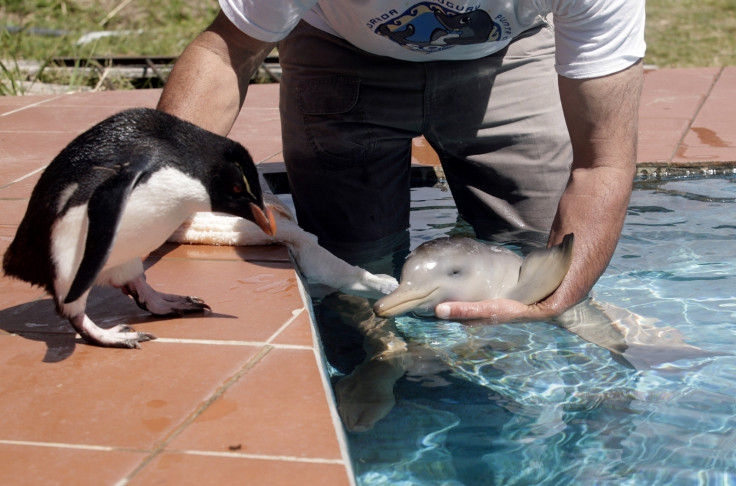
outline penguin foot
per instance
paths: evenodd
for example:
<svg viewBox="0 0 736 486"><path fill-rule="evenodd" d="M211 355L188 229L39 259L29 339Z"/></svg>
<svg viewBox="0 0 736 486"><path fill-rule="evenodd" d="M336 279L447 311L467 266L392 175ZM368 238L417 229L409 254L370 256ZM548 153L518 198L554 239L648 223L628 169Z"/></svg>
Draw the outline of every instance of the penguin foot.
<svg viewBox="0 0 736 486"><path fill-rule="evenodd" d="M97 326L87 315L82 313L68 319L71 324L84 340L92 344L104 347L109 347L132 348L141 349L140 343L156 339L156 336L150 333L138 332L129 326L124 324L119 325L109 329L104 329Z"/></svg>
<svg viewBox="0 0 736 486"><path fill-rule="evenodd" d="M145 275L141 275L132 281L123 286L122 291L132 297L140 308L149 312L155 315L163 316L210 311L211 309L204 301L196 297L190 296L182 296L162 293L157 291L147 284L145 279Z"/></svg>

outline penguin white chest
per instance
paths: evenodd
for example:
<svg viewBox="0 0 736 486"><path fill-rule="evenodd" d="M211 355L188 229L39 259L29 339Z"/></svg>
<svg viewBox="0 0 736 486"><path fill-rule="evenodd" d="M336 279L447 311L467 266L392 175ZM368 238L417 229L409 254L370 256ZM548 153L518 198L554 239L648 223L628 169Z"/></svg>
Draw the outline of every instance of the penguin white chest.
<svg viewBox="0 0 736 486"><path fill-rule="evenodd" d="M115 242L106 267L114 266L130 259L140 257L161 245L184 221L193 211L211 211L210 199L206 189L200 181L173 168L165 168L154 173L143 183L138 185L132 192L127 202L122 210L123 214Z"/></svg>

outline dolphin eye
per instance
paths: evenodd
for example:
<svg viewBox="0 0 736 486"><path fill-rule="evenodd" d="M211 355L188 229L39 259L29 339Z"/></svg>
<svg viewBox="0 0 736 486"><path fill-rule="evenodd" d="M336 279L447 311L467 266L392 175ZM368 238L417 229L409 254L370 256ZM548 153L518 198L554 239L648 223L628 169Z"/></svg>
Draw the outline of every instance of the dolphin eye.
<svg viewBox="0 0 736 486"><path fill-rule="evenodd" d="M457 268L450 270L450 275L452 276L456 276L461 274L462 272L462 270L458 268Z"/></svg>

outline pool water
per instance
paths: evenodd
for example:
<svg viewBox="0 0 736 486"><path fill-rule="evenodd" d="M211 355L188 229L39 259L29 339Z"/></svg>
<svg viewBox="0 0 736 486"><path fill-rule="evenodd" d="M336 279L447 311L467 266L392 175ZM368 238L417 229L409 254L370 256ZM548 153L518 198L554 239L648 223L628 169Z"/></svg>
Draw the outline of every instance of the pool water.
<svg viewBox="0 0 736 486"><path fill-rule="evenodd" d="M607 350L546 322L468 328L456 322L401 316L395 323L406 343L422 351L414 361L417 365L399 380L394 387L396 402L391 412L368 431L347 433L358 485L634 485L736 485L736 355L736 306L736 176L639 182L633 194L623 234L611 264L594 289L594 300L630 312L642 325L676 329L688 343L713 355L688 358L636 370ZM411 246L450 233L470 233L470 229L458 221L450 193L441 187L413 189ZM360 346L360 335L347 335L325 344L336 384L361 358L352 357ZM330 323L321 322L321 333L329 334ZM315 301L315 316L325 316Z"/></svg>

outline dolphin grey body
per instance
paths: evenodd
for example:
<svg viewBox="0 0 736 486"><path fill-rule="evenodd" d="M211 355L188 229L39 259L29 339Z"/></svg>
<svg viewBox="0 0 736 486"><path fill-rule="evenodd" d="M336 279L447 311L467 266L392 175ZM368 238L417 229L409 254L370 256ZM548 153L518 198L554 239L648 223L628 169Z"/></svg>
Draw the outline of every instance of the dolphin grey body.
<svg viewBox="0 0 736 486"><path fill-rule="evenodd" d="M482 243L466 237L443 237L423 243L410 254L402 269L399 287L392 293L378 300L374 306L374 312L380 317L389 317L411 312L421 315L433 315L437 304L448 301L464 301L468 302L502 298L515 300L527 304L538 302L554 292L566 275L572 259L574 235L569 233L559 245L547 249L533 250L525 259L505 247Z"/></svg>

